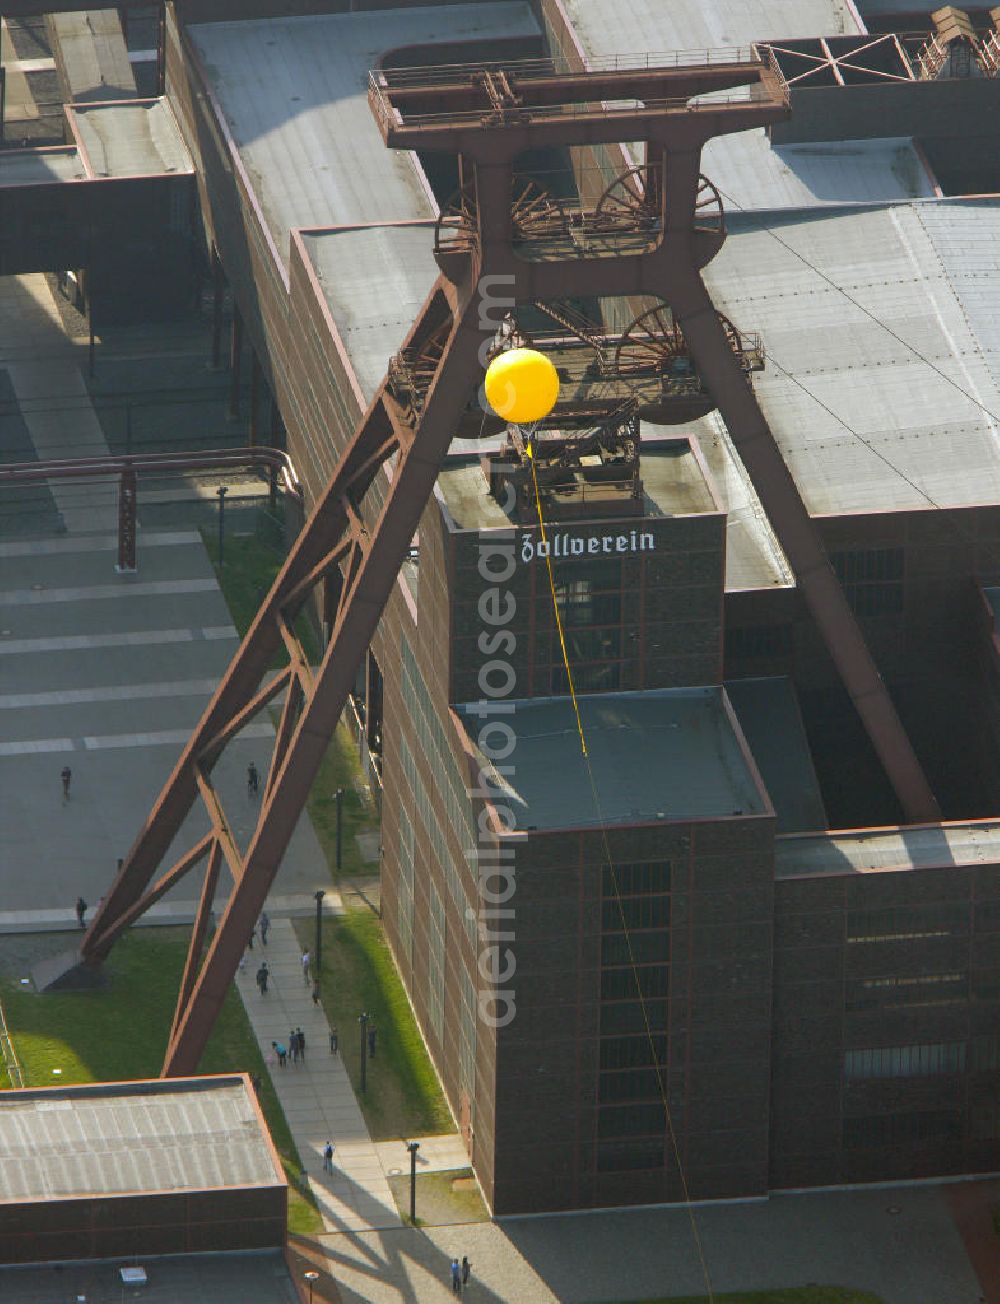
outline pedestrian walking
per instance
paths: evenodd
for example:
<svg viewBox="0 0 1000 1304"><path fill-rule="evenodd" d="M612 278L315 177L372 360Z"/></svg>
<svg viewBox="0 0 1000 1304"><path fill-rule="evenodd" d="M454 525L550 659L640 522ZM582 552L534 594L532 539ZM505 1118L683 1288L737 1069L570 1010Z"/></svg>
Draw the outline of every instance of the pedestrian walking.
<svg viewBox="0 0 1000 1304"><path fill-rule="evenodd" d="M321 998L321 990L319 980L313 982L312 993L312 999L314 1006L319 1006Z"/></svg>
<svg viewBox="0 0 1000 1304"><path fill-rule="evenodd" d="M83 898L79 896L76 903L75 910L79 926L81 929L85 928L85 915L88 908L87 904Z"/></svg>
<svg viewBox="0 0 1000 1304"><path fill-rule="evenodd" d="M323 1167L325 1172L332 1173L333 1169L332 1160L334 1149L332 1142L328 1141L325 1146L323 1152Z"/></svg>
<svg viewBox="0 0 1000 1304"><path fill-rule="evenodd" d="M305 1058L305 1036L301 1027L297 1027L296 1032L299 1058L304 1062Z"/></svg>
<svg viewBox="0 0 1000 1304"><path fill-rule="evenodd" d="M266 912L262 912L259 919L259 923L261 942L265 947L267 944L267 936L270 926L270 921Z"/></svg>
<svg viewBox="0 0 1000 1304"><path fill-rule="evenodd" d="M256 981L262 995L266 995L269 975L269 969L265 960L256 972Z"/></svg>
<svg viewBox="0 0 1000 1304"><path fill-rule="evenodd" d="M272 1041L272 1048L277 1056L279 1067L283 1068L286 1066L286 1062L288 1051L284 1044Z"/></svg>
<svg viewBox="0 0 1000 1304"><path fill-rule="evenodd" d="M254 941L256 930L255 928L252 928L248 939L247 948L251 952L254 948Z"/></svg>
<svg viewBox="0 0 1000 1304"><path fill-rule="evenodd" d="M64 801L68 801L70 797L70 789L72 772L69 766L64 766L61 772L62 792Z"/></svg>
<svg viewBox="0 0 1000 1304"><path fill-rule="evenodd" d="M247 766L247 787L248 797L253 798L258 794L259 788L259 774L253 761Z"/></svg>
<svg viewBox="0 0 1000 1304"><path fill-rule="evenodd" d="M298 1059L298 1041L296 1032L292 1028L289 1035L289 1053L292 1064L296 1063Z"/></svg>
<svg viewBox="0 0 1000 1304"><path fill-rule="evenodd" d="M470 1262L467 1256L463 1256L461 1263L461 1275L463 1288L468 1285L470 1277L471 1267Z"/></svg>
<svg viewBox="0 0 1000 1304"><path fill-rule="evenodd" d="M309 950L306 948L301 957L301 963L304 980L306 987L310 986L310 966L311 958Z"/></svg>
<svg viewBox="0 0 1000 1304"><path fill-rule="evenodd" d="M368 1048L369 1058L374 1059L376 1055L377 1039L377 1028L373 1023L368 1030Z"/></svg>
<svg viewBox="0 0 1000 1304"><path fill-rule="evenodd" d="M461 1268L458 1260L453 1258L451 1262L451 1281L453 1293L460 1294L461 1290Z"/></svg>
<svg viewBox="0 0 1000 1304"><path fill-rule="evenodd" d="M333 1027L330 1032L330 1038L329 1036L331 1054L336 1054L338 1049L338 1033L336 1027Z"/></svg>

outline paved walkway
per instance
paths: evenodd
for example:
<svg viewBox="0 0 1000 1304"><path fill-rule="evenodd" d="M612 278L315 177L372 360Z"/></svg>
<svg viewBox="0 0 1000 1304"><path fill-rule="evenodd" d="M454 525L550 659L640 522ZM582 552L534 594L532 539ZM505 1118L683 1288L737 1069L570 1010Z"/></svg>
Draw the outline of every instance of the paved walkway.
<svg viewBox="0 0 1000 1304"><path fill-rule="evenodd" d="M302 980L301 950L290 919L274 919L269 905L272 923L266 948L258 944L246 956L245 968L237 974L237 984L254 1031L269 1063L269 1072L328 1231L366 1232L402 1226L386 1177L409 1169L409 1160L402 1140L375 1144L371 1140L341 1057L329 1050L330 1029L323 1009L312 1004L311 986ZM420 1138L420 1172L468 1167L468 1159L459 1136ZM272 1041L288 1045L291 1029L301 1027L306 1039L306 1059L283 1068L273 1062ZM265 997L258 992L255 975L260 963L266 957L271 977ZM335 1145L332 1175L323 1171L322 1152L328 1139ZM354 1028L342 1030L344 1035L358 1033Z"/></svg>

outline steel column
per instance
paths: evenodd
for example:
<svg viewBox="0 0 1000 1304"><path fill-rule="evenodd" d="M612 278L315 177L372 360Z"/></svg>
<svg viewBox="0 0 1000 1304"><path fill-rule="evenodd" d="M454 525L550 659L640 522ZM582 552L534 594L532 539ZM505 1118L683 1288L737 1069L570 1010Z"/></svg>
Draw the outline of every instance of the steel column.
<svg viewBox="0 0 1000 1304"><path fill-rule="evenodd" d="M673 301L674 315L682 328L700 373L708 385L794 573L798 585L909 822L931 822L941 819L940 811L841 586L831 566L817 528L810 517L753 392L725 336L721 321L701 280L693 275L687 293Z"/></svg>

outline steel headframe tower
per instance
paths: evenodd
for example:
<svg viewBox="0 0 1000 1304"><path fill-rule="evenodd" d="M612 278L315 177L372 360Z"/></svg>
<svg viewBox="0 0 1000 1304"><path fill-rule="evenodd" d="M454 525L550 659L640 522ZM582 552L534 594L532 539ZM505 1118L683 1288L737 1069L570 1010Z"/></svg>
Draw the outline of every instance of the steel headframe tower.
<svg viewBox="0 0 1000 1304"><path fill-rule="evenodd" d="M384 139L391 148L445 150L458 155L461 194L439 223L436 251L441 274L161 794L83 940L82 961L100 965L120 933L203 859L208 864L162 1071L164 1077L193 1073L281 860L452 440L483 373L482 350L498 329L482 288L499 284L516 303L560 302L575 296L654 296L667 301L738 448L832 654L910 820L934 819L938 810L871 657L700 274L726 238L722 218L705 221L706 181L700 174L701 149L715 135L765 126L789 115L787 88L775 68L755 55L722 53L705 65L560 72L546 60L504 66L401 69L371 75L369 99ZM622 178L625 202L567 216L515 182L515 160L527 149L615 144L644 141L645 163ZM245 849L237 847L211 774L224 749L259 712L283 695L283 705L256 826ZM329 642L319 666L311 667L293 628L298 613L320 585L332 594ZM152 880L197 799L208 813L211 831ZM236 882L206 951L212 901L223 860ZM383 498L367 495L385 463L396 458ZM268 681L265 676L282 646L290 664Z"/></svg>

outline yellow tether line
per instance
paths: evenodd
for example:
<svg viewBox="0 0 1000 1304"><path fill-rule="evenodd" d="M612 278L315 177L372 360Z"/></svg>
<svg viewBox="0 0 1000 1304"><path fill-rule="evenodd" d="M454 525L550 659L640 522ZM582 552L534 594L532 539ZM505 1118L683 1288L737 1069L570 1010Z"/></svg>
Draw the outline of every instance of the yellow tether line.
<svg viewBox="0 0 1000 1304"><path fill-rule="evenodd" d="M709 1304L714 1304L715 1296L677 1139L653 1032L649 1020L645 996L642 991L630 933L625 915L618 875L611 854L606 825L589 756L565 640L561 615L559 611L550 551L546 549L546 562L553 608L578 731L603 845L604 857L612 876L615 897L640 1006L668 1131L690 1221L694 1241L704 1278ZM529 441L526 447L531 470L541 541L547 542L532 445Z"/></svg>

